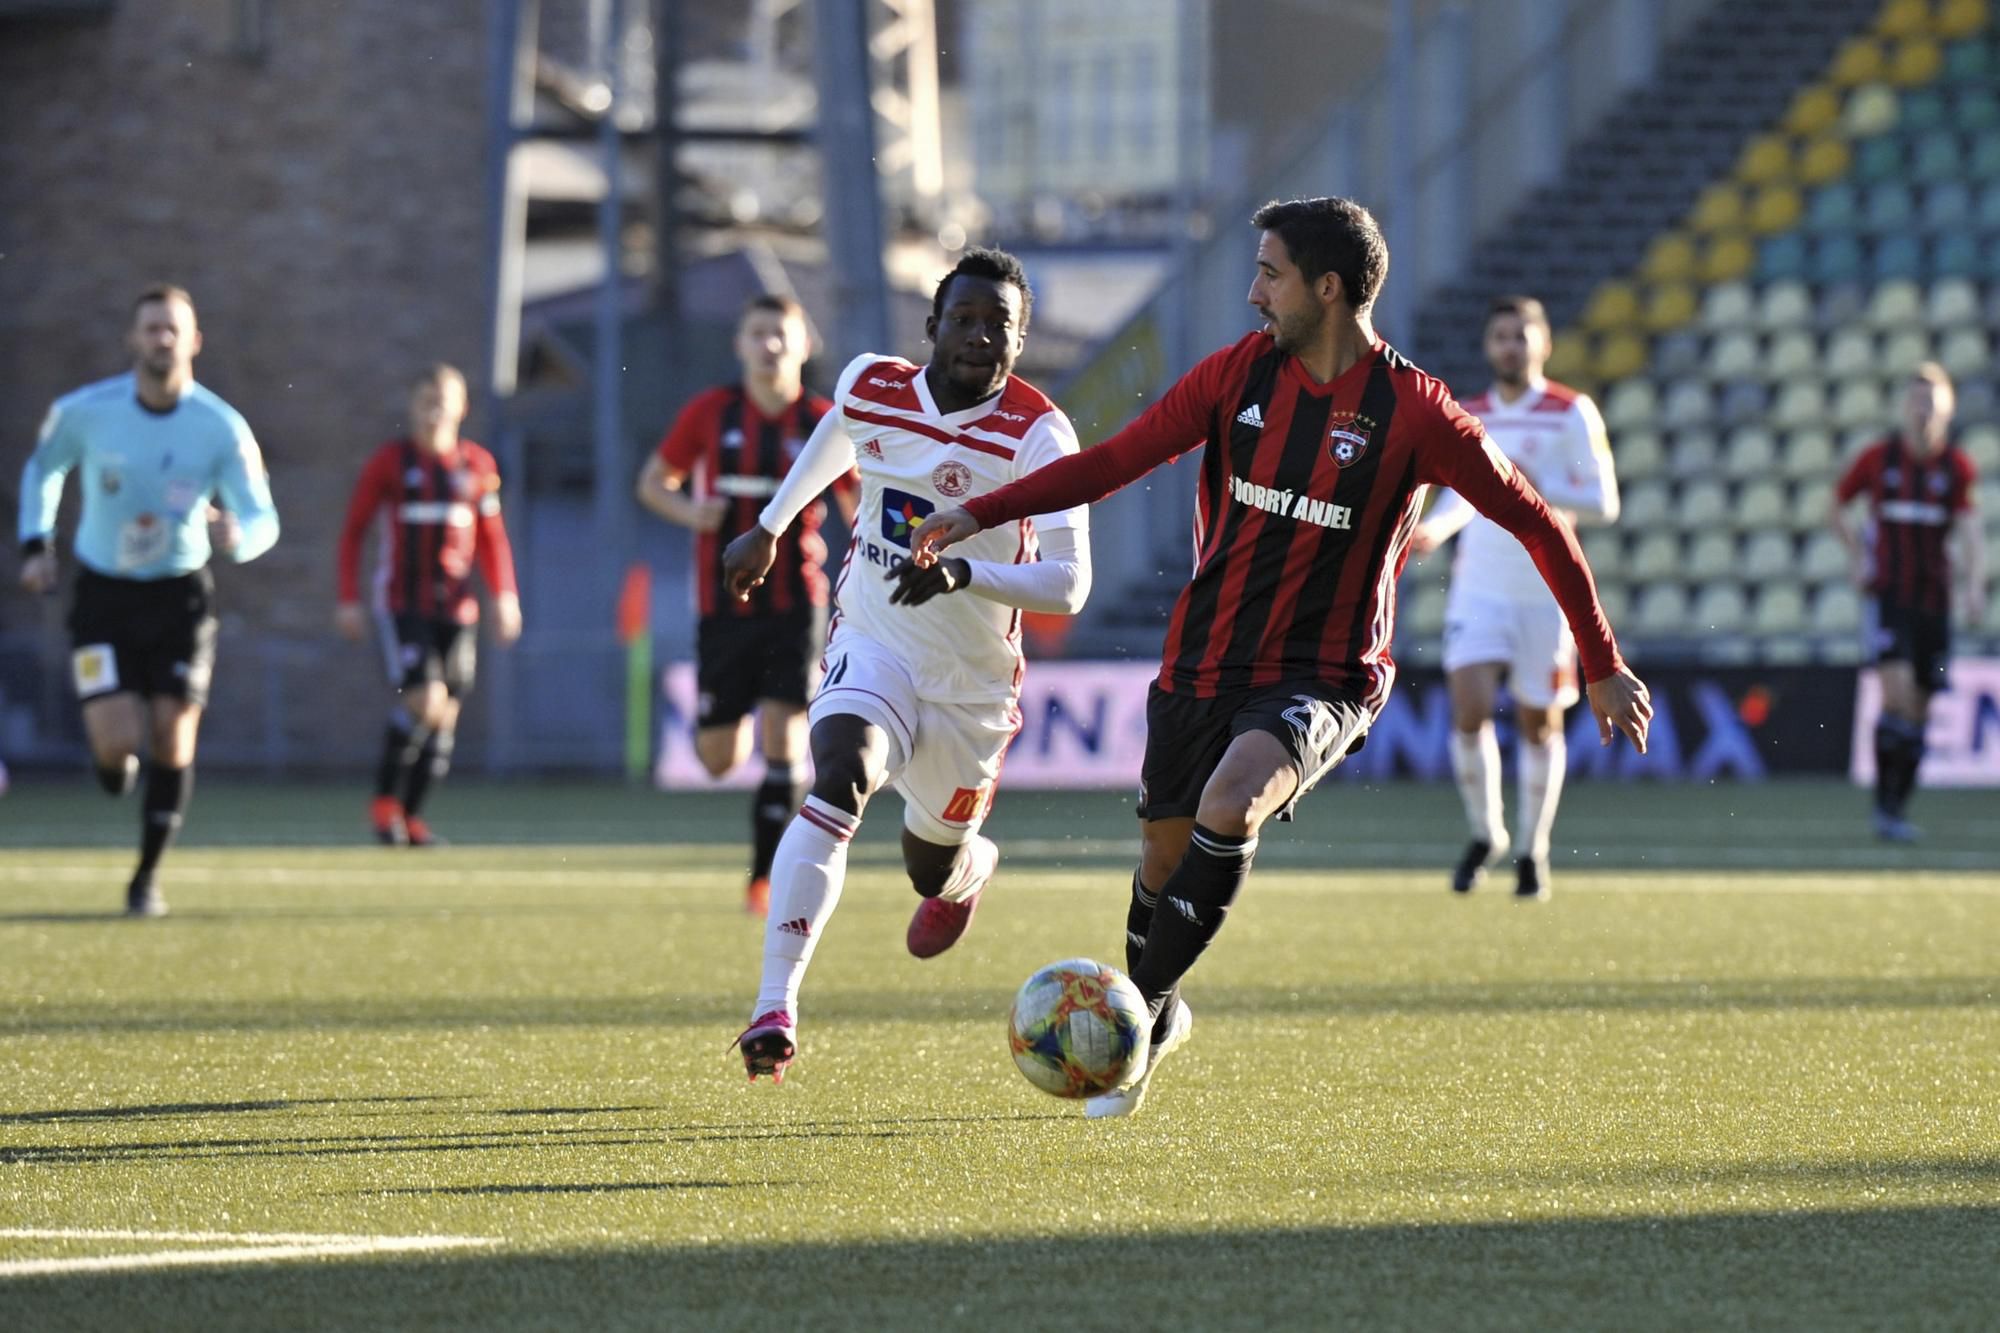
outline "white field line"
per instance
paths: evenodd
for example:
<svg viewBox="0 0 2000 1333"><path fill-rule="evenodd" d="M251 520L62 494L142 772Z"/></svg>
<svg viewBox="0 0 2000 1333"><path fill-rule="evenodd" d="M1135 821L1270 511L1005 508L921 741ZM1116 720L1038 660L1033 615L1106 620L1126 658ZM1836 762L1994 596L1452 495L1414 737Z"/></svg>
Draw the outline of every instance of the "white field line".
<svg viewBox="0 0 2000 1333"><path fill-rule="evenodd" d="M373 1236L259 1233L164 1232L25 1228L0 1230L0 1238L213 1243L211 1248L166 1250L110 1255L62 1257L0 1261L0 1278L192 1266L239 1264L321 1257L428 1251L491 1245L497 1242L489 1238L442 1236Z"/></svg>

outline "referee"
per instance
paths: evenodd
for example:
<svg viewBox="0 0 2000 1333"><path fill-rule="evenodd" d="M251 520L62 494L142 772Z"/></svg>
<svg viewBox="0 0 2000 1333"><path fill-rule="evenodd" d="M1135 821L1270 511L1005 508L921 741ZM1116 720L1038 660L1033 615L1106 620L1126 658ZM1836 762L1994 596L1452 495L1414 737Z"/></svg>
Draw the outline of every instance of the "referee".
<svg viewBox="0 0 2000 1333"><path fill-rule="evenodd" d="M193 379L192 364L202 345L192 298L178 286L147 288L134 302L128 338L133 371L80 388L52 405L24 471L18 531L24 556L20 584L34 594L54 591L59 573L52 533L66 476L80 467L84 494L74 548L79 566L69 624L73 640L72 673L98 778L107 793L123 796L136 783L141 745L151 741L143 804L141 855L126 896L128 915L154 918L167 910L154 880L158 863L180 827L190 798L197 734L214 664L217 620L209 559L213 548L240 564L272 547L280 532L258 445L241 415Z"/></svg>

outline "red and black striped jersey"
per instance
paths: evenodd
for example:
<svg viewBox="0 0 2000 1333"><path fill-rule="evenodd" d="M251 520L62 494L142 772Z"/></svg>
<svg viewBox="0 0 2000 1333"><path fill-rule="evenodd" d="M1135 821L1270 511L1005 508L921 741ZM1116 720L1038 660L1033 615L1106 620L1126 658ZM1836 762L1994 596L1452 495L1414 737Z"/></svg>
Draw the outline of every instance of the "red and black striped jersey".
<svg viewBox="0 0 2000 1333"><path fill-rule="evenodd" d="M1166 636L1160 686L1173 693L1208 696L1293 680L1317 680L1351 690L1372 709L1380 709L1391 684L1396 585L1429 483L1448 485L1523 541L1569 617L1589 680L1603 679L1623 665L1574 538L1440 383L1381 342L1348 371L1322 385L1261 331L1206 358L1127 428L1095 448L1056 462L966 506L982 525L1098 499L1205 442L1194 523L1195 573L1175 605Z"/></svg>
<svg viewBox="0 0 2000 1333"><path fill-rule="evenodd" d="M491 594L512 594L517 591L511 550L499 509L500 476L492 455L479 444L461 439L448 452L430 452L405 439L382 444L366 462L354 490L341 533L336 564L340 601L358 602L360 554L369 526L379 520L382 537L376 583L376 601L390 612L468 624L478 620L478 603L470 584L476 563Z"/></svg>
<svg viewBox="0 0 2000 1333"><path fill-rule="evenodd" d="M827 605L829 584L824 570L827 549L820 531L827 511L822 499L810 504L786 535L779 539L774 563L764 582L742 602L725 593L720 556L729 542L752 526L831 403L818 395L804 394L774 416L765 416L740 384L706 390L687 404L658 447L659 457L668 468L689 478L689 494L697 499L720 498L731 502L718 529L695 537L695 577L700 615L738 618L790 614Z"/></svg>
<svg viewBox="0 0 2000 1333"><path fill-rule="evenodd" d="M1966 452L1951 442L1935 454L1918 453L1897 436L1872 444L1855 458L1836 485L1836 503L1843 505L1865 495L1870 509L1871 588L1896 605L1930 614L1950 614L1950 571L1947 537L1955 517L1972 510L1976 469Z"/></svg>

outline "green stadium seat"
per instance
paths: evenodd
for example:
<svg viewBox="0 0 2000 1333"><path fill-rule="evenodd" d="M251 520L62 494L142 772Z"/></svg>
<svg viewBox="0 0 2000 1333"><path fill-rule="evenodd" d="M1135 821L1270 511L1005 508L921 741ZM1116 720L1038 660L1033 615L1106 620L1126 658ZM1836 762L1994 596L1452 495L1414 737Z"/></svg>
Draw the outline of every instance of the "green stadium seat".
<svg viewBox="0 0 2000 1333"><path fill-rule="evenodd" d="M1714 399L1707 382L1697 379L1675 381L1669 388L1662 402L1659 420L1662 426L1671 430L1681 430L1710 423L1715 417Z"/></svg>
<svg viewBox="0 0 2000 1333"><path fill-rule="evenodd" d="M1928 293L1923 321L1934 329L1946 330L1979 323L1981 319L1978 290L1975 284L1961 276L1952 276L1936 283Z"/></svg>
<svg viewBox="0 0 2000 1333"><path fill-rule="evenodd" d="M1877 372L1885 377L1898 380L1914 371L1918 365L1934 357L1933 341L1928 330L1920 326L1897 331L1884 340Z"/></svg>
<svg viewBox="0 0 2000 1333"><path fill-rule="evenodd" d="M1644 481L1627 488L1621 488L1621 505L1620 524L1630 530L1639 531L1665 525L1671 513L1670 490L1664 481Z"/></svg>
<svg viewBox="0 0 2000 1333"><path fill-rule="evenodd" d="M1600 603L1607 618L1613 626L1624 625L1630 617L1630 601L1627 585L1621 582L1607 581L1599 584L1598 589Z"/></svg>
<svg viewBox="0 0 2000 1333"><path fill-rule="evenodd" d="M1885 282L1877 286L1868 303L1865 319L1869 326L1878 330L1890 330L1918 326L1922 323L1923 311L1921 291L1913 281L1900 280Z"/></svg>
<svg viewBox="0 0 2000 1333"><path fill-rule="evenodd" d="M1890 414L1879 382L1872 379L1853 379L1841 384L1833 399L1829 418L1838 429L1855 429L1873 427L1886 421Z"/></svg>
<svg viewBox="0 0 2000 1333"><path fill-rule="evenodd" d="M1859 280L1865 276L1866 256L1858 238L1849 234L1835 234L1821 237L1812 250L1808 272L1813 281L1828 285Z"/></svg>
<svg viewBox="0 0 2000 1333"><path fill-rule="evenodd" d="M1916 215L1916 207L1913 193L1908 185L1900 181L1877 183L1868 189L1863 202L1861 224L1862 229L1877 234L1899 231L1910 226Z"/></svg>
<svg viewBox="0 0 2000 1333"><path fill-rule="evenodd" d="M1982 476L2000 484L2000 426L1981 424L1965 429L1960 438L1960 444L1966 451Z"/></svg>
<svg viewBox="0 0 2000 1333"><path fill-rule="evenodd" d="M1734 523L1743 531L1754 532L1784 524L1787 512L1784 486L1775 480L1766 479L1748 482L1741 489L1734 508Z"/></svg>
<svg viewBox="0 0 2000 1333"><path fill-rule="evenodd" d="M1760 530L1752 530L1745 543L1740 566L1742 576L1754 582L1792 576L1796 558L1794 540L1790 533L1767 528Z"/></svg>
<svg viewBox="0 0 2000 1333"><path fill-rule="evenodd" d="M1789 479L1806 479L1822 477L1831 473L1837 460L1832 435L1822 427L1807 427L1787 434L1782 454L1781 473Z"/></svg>
<svg viewBox="0 0 2000 1333"><path fill-rule="evenodd" d="M1961 381L1958 386L1958 404L1956 417L1962 427L1987 422L2000 421L2000 401L1996 400L1995 386L1990 379L1982 377Z"/></svg>
<svg viewBox="0 0 2000 1333"><path fill-rule="evenodd" d="M1852 230L1857 227L1861 213L1860 201L1855 187L1846 182L1836 182L1814 190L1802 227L1806 230L1815 233Z"/></svg>
<svg viewBox="0 0 2000 1333"><path fill-rule="evenodd" d="M1963 225L1970 220L1973 210L1972 193L1963 182L1955 180L1934 184L1926 191L1920 213L1922 225L1928 230L1935 232Z"/></svg>
<svg viewBox="0 0 2000 1333"><path fill-rule="evenodd" d="M1904 158L1902 142L1896 136L1885 135L1864 141L1855 160L1855 176L1865 184L1901 179L1904 174Z"/></svg>
<svg viewBox="0 0 2000 1333"><path fill-rule="evenodd" d="M1884 236L1877 242L1871 266L1873 275L1878 282L1896 279L1916 279L1925 275L1926 269L1924 249L1921 239L1913 233L1905 231Z"/></svg>
<svg viewBox="0 0 2000 1333"><path fill-rule="evenodd" d="M1657 582L1642 587L1633 615L1634 628L1641 635L1686 635L1689 613L1689 600L1685 590L1679 583Z"/></svg>
<svg viewBox="0 0 2000 1333"><path fill-rule="evenodd" d="M1809 288L1799 281L1777 281L1767 286L1757 304L1756 326L1767 334L1810 327L1813 313L1812 296Z"/></svg>
<svg viewBox="0 0 2000 1333"><path fill-rule="evenodd" d="M1795 488L1791 504L1784 514L1794 532L1806 532L1822 528L1827 522L1832 487L1805 482Z"/></svg>
<svg viewBox="0 0 2000 1333"><path fill-rule="evenodd" d="M1984 131L2000 125L2000 97L1989 87L1970 87L1961 89L1954 101L1954 121L1957 128L1965 132Z"/></svg>
<svg viewBox="0 0 2000 1333"><path fill-rule="evenodd" d="M1978 227L1989 232L2000 229L2000 181L1993 181L1980 189L1974 208L1974 219Z"/></svg>
<svg viewBox="0 0 2000 1333"><path fill-rule="evenodd" d="M1802 375L1816 373L1819 363L1818 341L1811 333L1795 330L1779 334L1773 338L1767 352L1764 370L1766 377L1776 382Z"/></svg>
<svg viewBox="0 0 2000 1333"><path fill-rule="evenodd" d="M1735 577L1739 573L1738 544L1734 531L1708 530L1694 536L1689 549L1686 565L1687 577L1704 581Z"/></svg>
<svg viewBox="0 0 2000 1333"><path fill-rule="evenodd" d="M1969 379L1990 373L1993 368L1992 348L1984 330L1977 328L1962 328L1945 335L1937 350L1937 359L1955 379Z"/></svg>
<svg viewBox="0 0 2000 1333"><path fill-rule="evenodd" d="M1725 333L1714 341L1707 359L1705 372L1712 380L1736 380L1759 374L1761 358L1758 337L1753 333L1746 330Z"/></svg>
<svg viewBox="0 0 2000 1333"><path fill-rule="evenodd" d="M1712 476L1716 473L1721 455L1721 441L1714 431L1705 429L1683 429L1673 434L1671 447L1667 455L1667 472L1675 479L1685 481Z"/></svg>
<svg viewBox="0 0 2000 1333"><path fill-rule="evenodd" d="M1710 286L1702 300L1697 320L1701 328L1713 334L1753 325L1755 316L1755 298L1749 284L1733 281Z"/></svg>
<svg viewBox="0 0 2000 1333"><path fill-rule="evenodd" d="M1810 379L1796 379L1782 385L1771 413L1771 424L1781 429L1795 429L1823 424L1826 416L1826 402L1824 386L1818 381Z"/></svg>
<svg viewBox="0 0 2000 1333"><path fill-rule="evenodd" d="M1642 536L1633 548L1627 569L1633 581L1644 584L1664 579L1678 578L1682 570L1681 539L1679 533L1669 529L1655 529Z"/></svg>
<svg viewBox="0 0 2000 1333"><path fill-rule="evenodd" d="M1743 629L1748 618L1747 600L1740 586L1733 582L1712 582L1702 587L1692 609L1693 621L1698 631L1711 634L1731 634Z"/></svg>
<svg viewBox="0 0 2000 1333"><path fill-rule="evenodd" d="M1582 529L1578 536L1587 562L1595 574L1601 575L1620 572L1624 569L1623 536L1613 527L1593 526Z"/></svg>
<svg viewBox="0 0 2000 1333"><path fill-rule="evenodd" d="M1859 630L1861 623L1861 603L1859 593L1848 584L1835 582L1822 585L1813 598L1810 613L1811 628L1816 633L1830 635L1852 635Z"/></svg>
<svg viewBox="0 0 2000 1333"><path fill-rule="evenodd" d="M1757 633L1764 636L1795 634L1806 628L1806 605L1802 588L1797 582L1784 581L1766 583L1759 592L1752 616ZM1764 655L1769 661L1772 645L1766 643Z"/></svg>
<svg viewBox="0 0 2000 1333"><path fill-rule="evenodd" d="M1955 42L1946 49L1942 79L1954 83L1983 84L1995 76L1992 54L1986 43L1978 40Z"/></svg>
<svg viewBox="0 0 2000 1333"><path fill-rule="evenodd" d="M1849 328L1834 335L1828 342L1825 358L1825 374L1839 378L1844 378L1872 373L1877 366L1878 352L1876 339L1865 329Z"/></svg>
<svg viewBox="0 0 2000 1333"><path fill-rule="evenodd" d="M2000 130L1989 130L1977 136L1972 149L1965 162L1965 173L1973 180L1984 183L2000 180Z"/></svg>
<svg viewBox="0 0 2000 1333"><path fill-rule="evenodd" d="M1809 582L1819 583L1841 579L1848 574L1850 562L1846 549L1830 531L1823 530L1806 536L1799 568L1800 575Z"/></svg>
<svg viewBox="0 0 2000 1333"><path fill-rule="evenodd" d="M1934 88L1921 88L1910 91L1903 96L1899 105L1897 128L1905 132L1929 131L1946 125L1948 117L1948 104L1942 92Z"/></svg>
<svg viewBox="0 0 2000 1333"><path fill-rule="evenodd" d="M1695 531L1725 522L1729 515L1728 493L1722 482L1712 479L1698 479L1688 483L1683 489L1677 505L1677 520L1681 529Z"/></svg>
<svg viewBox="0 0 2000 1333"><path fill-rule="evenodd" d="M1796 233L1784 233L1765 238L1759 242L1755 275L1760 282L1773 282L1799 279L1809 273L1808 249L1803 235Z"/></svg>
<svg viewBox="0 0 2000 1333"><path fill-rule="evenodd" d="M1924 135L1917 143L1910 170L1911 177L1919 182L1932 183L1957 179L1962 169L1963 157L1958 136L1952 131L1939 131Z"/></svg>
<svg viewBox="0 0 2000 1333"><path fill-rule="evenodd" d="M1608 428L1615 430L1650 426L1657 420L1659 413L1658 391L1648 378L1632 378L1620 382L1613 386L1605 400L1603 412Z"/></svg>
<svg viewBox="0 0 2000 1333"><path fill-rule="evenodd" d="M1776 468L1779 454L1776 437L1768 428L1760 424L1741 426L1732 431L1726 443L1721 462L1723 475L1733 480L1746 480L1770 475Z"/></svg>
<svg viewBox="0 0 2000 1333"><path fill-rule="evenodd" d="M1616 473L1621 485L1660 474L1665 465L1665 453L1660 435L1653 431L1637 429L1617 435L1610 441Z"/></svg>
<svg viewBox="0 0 2000 1333"><path fill-rule="evenodd" d="M1941 278L1956 277L1960 278L1973 277L1983 274L1987 266L1979 241L1968 231L1956 230L1942 236L1938 242L1931 267L1934 274Z"/></svg>

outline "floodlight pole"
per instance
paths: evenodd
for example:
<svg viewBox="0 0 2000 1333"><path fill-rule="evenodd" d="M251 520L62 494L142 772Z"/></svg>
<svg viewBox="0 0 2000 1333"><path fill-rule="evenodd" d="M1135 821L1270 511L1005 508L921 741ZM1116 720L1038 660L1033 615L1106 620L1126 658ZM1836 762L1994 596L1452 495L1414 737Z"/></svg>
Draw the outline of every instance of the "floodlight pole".
<svg viewBox="0 0 2000 1333"><path fill-rule="evenodd" d="M812 12L816 26L814 54L818 102L816 133L820 148L826 197L825 228L830 254L836 316L834 365L866 351L891 352L886 275L884 269L884 233L873 107L867 0L820 0Z"/></svg>

